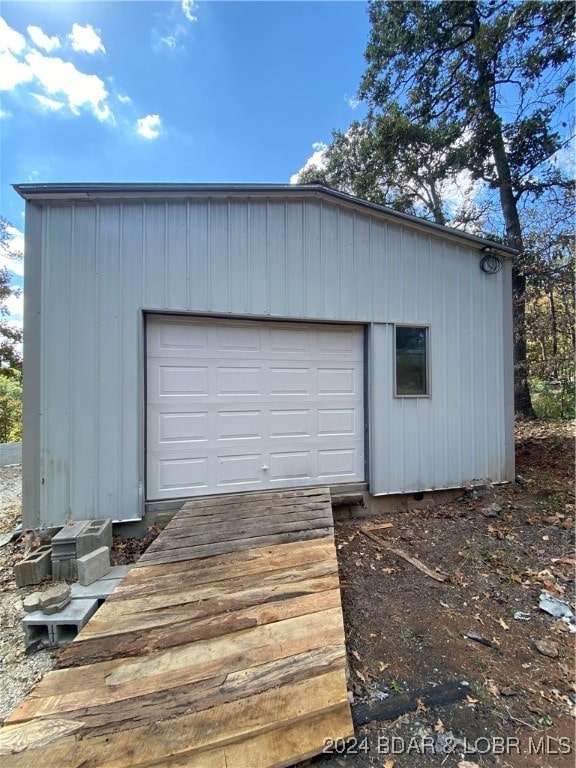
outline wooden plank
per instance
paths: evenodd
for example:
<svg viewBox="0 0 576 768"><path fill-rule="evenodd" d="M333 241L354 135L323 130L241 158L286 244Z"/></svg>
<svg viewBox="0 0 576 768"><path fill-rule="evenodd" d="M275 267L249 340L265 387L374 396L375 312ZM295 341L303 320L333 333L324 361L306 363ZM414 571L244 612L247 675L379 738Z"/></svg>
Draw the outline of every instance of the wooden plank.
<svg viewBox="0 0 576 768"><path fill-rule="evenodd" d="M171 564L165 564L164 568L156 564L142 562L146 552L122 581L112 597L126 586L136 580L140 581L148 578L151 585L157 577L170 576L185 571L190 574L195 573L201 575L210 570L228 570L228 576L232 567L235 573L240 569L262 568L264 570L274 566L274 564L288 560L295 563L313 561L319 557L332 556L335 549L334 541L323 537L309 540L304 548L300 542L287 542L268 547L260 547L248 548L241 551L224 553L206 558L202 560L197 559Z"/></svg>
<svg viewBox="0 0 576 768"><path fill-rule="evenodd" d="M50 672L5 723L8 766L29 766L41 761L43 768L83 768L99 766L106 768L142 768L178 765L196 768L287 766L320 752L326 737L341 738L353 733L345 679L346 653L329 495L310 491L247 494L242 506L234 498L202 500L200 509L179 512L174 527L161 533L155 544L166 551L148 552L62 656L62 664L80 664ZM291 530L305 526L327 525L320 530Z"/></svg>
<svg viewBox="0 0 576 768"><path fill-rule="evenodd" d="M143 564L164 563L169 563L196 558L203 558L235 551L241 551L246 548L274 546L278 544L295 541L305 541L312 538L333 537L333 528L296 532L242 539L232 542L217 543L196 547L191 545L173 549L167 552L155 552L151 547L142 555Z"/></svg>
<svg viewBox="0 0 576 768"><path fill-rule="evenodd" d="M16 754L5 755L2 768L28 768L37 761L45 768L80 768L85 765L112 768L123 766L137 766L172 765L174 758L187 757L264 733L288 729L293 724L309 722L310 717L321 718L321 722L315 721L315 733L324 726L323 736L338 736L346 734L334 733L334 728L345 728L351 734L351 721L347 695L341 672L337 671L288 685L213 708L165 720L161 719L151 726L139 726L119 731L111 735L84 736L80 741L73 735L64 737L58 743ZM337 721L326 721L322 716L337 713ZM10 730L21 726L6 726L10 735ZM234 767L239 763L230 762Z"/></svg>
<svg viewBox="0 0 576 768"><path fill-rule="evenodd" d="M187 682L214 677L223 671L236 672L248 666L262 664L321 647L321 639L325 634L327 646L344 641L343 622L339 606L312 614L306 614L270 624L262 625L208 640L202 640L127 660L95 663L86 667L57 670L50 673L38 684L29 698L51 698L71 692L75 697L82 689L94 693L98 687L107 690L129 681L136 681L141 691L145 690L143 680L151 680L157 689L169 684L171 672L176 674L172 686L182 681L181 675L188 674Z"/></svg>
<svg viewBox="0 0 576 768"><path fill-rule="evenodd" d="M173 647L198 640L221 636L232 631L237 631L258 625L280 621L284 619L313 613L333 607L340 607L340 591L336 590L297 597L293 599L253 606L191 622L185 620L149 629L115 634L113 643L108 635L93 637L87 635L73 643L60 654L58 661L58 667L66 667L92 664L114 658L126 658Z"/></svg>
<svg viewBox="0 0 576 768"><path fill-rule="evenodd" d="M330 488L325 486L314 486L308 488L279 491L272 490L268 491L261 491L233 494L227 494L219 496L209 496L199 497L184 503L181 509L199 508L206 507L263 503L272 508L276 505L283 503L295 503L300 499L305 498L321 497L330 501Z"/></svg>
<svg viewBox="0 0 576 768"><path fill-rule="evenodd" d="M312 531L325 528L332 523L325 518L314 517L308 520L278 518L270 522L252 518L247 521L226 520L222 522L200 527L193 525L181 528L170 529L166 528L163 536L156 540L148 551L152 552L165 551L173 548L192 545L196 547L241 539L241 541L289 532Z"/></svg>
<svg viewBox="0 0 576 768"><path fill-rule="evenodd" d="M227 555L201 560L196 559L172 564L163 564L133 568L107 600L105 605L130 597L144 596L160 593L166 594L206 583L229 582L232 572L238 580L251 574L268 573L289 568L300 570L320 562L330 562L337 568L334 545L329 539L312 539L304 546L298 542L271 548L262 548L249 551L250 556L253 552L264 553L259 557L241 557L241 553L231 553Z"/></svg>
<svg viewBox="0 0 576 768"><path fill-rule="evenodd" d="M341 640L335 645L324 645L317 639L318 648L224 674L220 674L210 678L186 681L187 670L183 670L184 677L178 678L178 672L167 674L167 684L157 685L158 679L146 678L112 686L106 689L90 690L46 698L30 703L27 710L21 709L16 719L10 719L11 724L25 720L51 718L58 716L81 721L83 725L82 735L111 733L126 726L131 728L141 725L152 725L160 719L173 719L185 714L218 707L233 701L339 670L344 676L345 656Z"/></svg>
<svg viewBox="0 0 576 768"><path fill-rule="evenodd" d="M179 524L194 520L197 524L224 519L243 519L247 517L252 517L260 519L270 517L288 517L305 515L315 511L327 516L331 515L331 503L329 499L320 498L316 499L308 499L295 503L286 503L274 506L264 503L258 503L242 505L231 505L203 507L198 509L193 507L183 508L175 514L166 527L172 528Z"/></svg>

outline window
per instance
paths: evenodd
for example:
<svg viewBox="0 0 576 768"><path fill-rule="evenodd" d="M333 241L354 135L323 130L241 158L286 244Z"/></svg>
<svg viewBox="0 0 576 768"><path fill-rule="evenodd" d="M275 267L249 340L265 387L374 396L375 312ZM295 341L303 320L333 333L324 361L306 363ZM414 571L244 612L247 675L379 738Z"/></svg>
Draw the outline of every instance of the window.
<svg viewBox="0 0 576 768"><path fill-rule="evenodd" d="M429 396L428 373L428 328L420 326L395 326L395 367L396 387L395 392L396 396Z"/></svg>

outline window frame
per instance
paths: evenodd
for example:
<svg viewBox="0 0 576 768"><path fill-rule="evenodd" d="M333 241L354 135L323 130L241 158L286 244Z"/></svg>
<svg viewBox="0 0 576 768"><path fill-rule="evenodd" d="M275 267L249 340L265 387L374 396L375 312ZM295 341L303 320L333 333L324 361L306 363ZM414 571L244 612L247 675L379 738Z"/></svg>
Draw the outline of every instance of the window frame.
<svg viewBox="0 0 576 768"><path fill-rule="evenodd" d="M401 399L407 398L411 399L418 398L431 398L430 351L430 341L431 337L430 324L424 323L395 323L393 326L393 381L394 397ZM398 392L397 361L398 353L396 328L408 328L426 330L425 338L426 342L425 349L425 393L408 393L404 394Z"/></svg>

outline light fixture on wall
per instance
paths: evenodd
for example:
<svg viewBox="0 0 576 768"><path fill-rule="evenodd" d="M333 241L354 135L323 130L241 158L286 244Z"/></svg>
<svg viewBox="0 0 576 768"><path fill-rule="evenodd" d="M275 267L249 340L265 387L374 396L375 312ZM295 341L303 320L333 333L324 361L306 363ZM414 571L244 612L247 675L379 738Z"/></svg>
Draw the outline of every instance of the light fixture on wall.
<svg viewBox="0 0 576 768"><path fill-rule="evenodd" d="M480 268L486 275L494 275L501 271L502 267L502 262L500 258L495 255L494 250L489 245L481 249L484 254L480 262Z"/></svg>

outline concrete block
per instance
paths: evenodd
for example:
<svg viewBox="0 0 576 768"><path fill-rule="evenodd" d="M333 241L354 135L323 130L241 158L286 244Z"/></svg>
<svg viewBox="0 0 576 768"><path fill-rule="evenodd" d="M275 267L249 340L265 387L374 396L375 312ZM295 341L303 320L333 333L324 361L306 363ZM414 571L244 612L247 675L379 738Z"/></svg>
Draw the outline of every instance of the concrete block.
<svg viewBox="0 0 576 768"><path fill-rule="evenodd" d="M132 564L126 564L128 565L113 566L107 574L102 578L107 579L121 579L125 577L130 571L133 566Z"/></svg>
<svg viewBox="0 0 576 768"><path fill-rule="evenodd" d="M76 557L79 558L101 547L105 546L112 550L112 522L109 518L105 520L95 520L90 523L83 533L78 536L76 540Z"/></svg>
<svg viewBox="0 0 576 768"><path fill-rule="evenodd" d="M64 645L72 641L78 633L96 611L98 607L98 601L94 599L78 599L72 601L61 611L53 616L48 616L40 611L28 614L22 621L25 633L25 643L27 647L39 640L46 646Z"/></svg>
<svg viewBox="0 0 576 768"><path fill-rule="evenodd" d="M40 594L40 609L46 614L52 614L64 608L71 600L71 591L68 585L59 584L49 588Z"/></svg>
<svg viewBox="0 0 576 768"><path fill-rule="evenodd" d="M52 571L51 555L52 551L51 546L45 545L29 553L24 560L17 564L14 568L14 574L17 586L22 587L29 585L39 584L44 578L51 575Z"/></svg>
<svg viewBox="0 0 576 768"><path fill-rule="evenodd" d="M54 581L75 581L77 578L77 562L75 558L70 559L58 560L52 560L52 576Z"/></svg>
<svg viewBox="0 0 576 768"><path fill-rule="evenodd" d="M73 598L84 598L97 599L100 604L113 592L121 581L121 578L111 579L105 577L96 581L89 585L82 585L78 583L73 584L71 593Z"/></svg>
<svg viewBox="0 0 576 768"><path fill-rule="evenodd" d="M91 584L101 578L109 572L111 567L110 562L110 551L108 547L101 547L86 555L77 559L78 580L81 585L86 586Z"/></svg>
<svg viewBox="0 0 576 768"><path fill-rule="evenodd" d="M77 540L87 529L92 521L85 520L67 524L52 538L53 560L69 559L76 558L76 550Z"/></svg>
<svg viewBox="0 0 576 768"><path fill-rule="evenodd" d="M41 592L34 592L24 598L23 603L23 608L26 613L29 613L40 610L40 606Z"/></svg>

